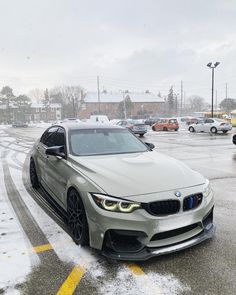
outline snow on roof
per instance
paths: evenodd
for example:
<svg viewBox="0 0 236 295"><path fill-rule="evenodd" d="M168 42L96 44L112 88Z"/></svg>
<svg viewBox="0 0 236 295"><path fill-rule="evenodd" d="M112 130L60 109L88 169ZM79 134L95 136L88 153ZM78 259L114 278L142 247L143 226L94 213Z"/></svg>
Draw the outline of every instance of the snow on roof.
<svg viewBox="0 0 236 295"><path fill-rule="evenodd" d="M132 102L144 102L142 103L149 102L164 102L164 99L152 93L133 93L135 92L129 93L125 93L115 92L117 93L110 92L106 92L108 93L101 92L100 95L100 102L103 103L109 103L114 102L112 103L117 103L121 101L128 95L130 98ZM85 95L84 101L87 103L93 103L98 102L98 96L96 92L87 92L86 97Z"/></svg>
<svg viewBox="0 0 236 295"><path fill-rule="evenodd" d="M31 106L31 108L44 108L45 106L45 104L41 103L32 103ZM50 103L49 107L50 106L52 108L61 108L61 104L57 103Z"/></svg>

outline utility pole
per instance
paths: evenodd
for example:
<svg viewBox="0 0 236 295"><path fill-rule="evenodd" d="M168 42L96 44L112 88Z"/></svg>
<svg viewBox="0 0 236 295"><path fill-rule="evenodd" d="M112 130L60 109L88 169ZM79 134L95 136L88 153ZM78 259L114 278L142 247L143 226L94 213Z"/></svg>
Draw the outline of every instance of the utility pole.
<svg viewBox="0 0 236 295"><path fill-rule="evenodd" d="M180 116L182 116L183 101L183 82L181 79L181 95L180 108Z"/></svg>
<svg viewBox="0 0 236 295"><path fill-rule="evenodd" d="M97 89L98 103L98 109L100 115L100 87L99 76L97 76Z"/></svg>
<svg viewBox="0 0 236 295"><path fill-rule="evenodd" d="M77 117L76 112L75 100L75 96L76 95L72 94L72 98L73 108L73 117L76 118Z"/></svg>
<svg viewBox="0 0 236 295"><path fill-rule="evenodd" d="M228 84L226 82L225 87L225 97L227 100L228 96Z"/></svg>
<svg viewBox="0 0 236 295"><path fill-rule="evenodd" d="M124 117L126 121L127 115L126 106L126 102L125 91L123 94L124 108Z"/></svg>
<svg viewBox="0 0 236 295"><path fill-rule="evenodd" d="M217 90L215 90L215 108L217 113L217 103L218 105L217 100Z"/></svg>

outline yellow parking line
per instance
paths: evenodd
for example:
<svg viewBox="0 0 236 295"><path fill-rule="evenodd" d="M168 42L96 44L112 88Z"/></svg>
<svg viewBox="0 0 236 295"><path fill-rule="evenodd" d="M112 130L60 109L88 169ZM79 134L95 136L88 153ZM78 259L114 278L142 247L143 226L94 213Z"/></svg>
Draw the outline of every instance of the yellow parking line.
<svg viewBox="0 0 236 295"><path fill-rule="evenodd" d="M144 271L137 265L135 264L129 264L127 265L130 270L131 270L133 274L138 275L145 275Z"/></svg>
<svg viewBox="0 0 236 295"><path fill-rule="evenodd" d="M36 253L38 253L46 251L53 249L52 245L50 244L43 244L45 245L41 245L39 246L33 247L33 251Z"/></svg>
<svg viewBox="0 0 236 295"><path fill-rule="evenodd" d="M76 288L85 272L85 269L79 265L78 265L74 267L72 271L67 278L63 284L60 288L56 295L70 295L74 293L75 288Z"/></svg>

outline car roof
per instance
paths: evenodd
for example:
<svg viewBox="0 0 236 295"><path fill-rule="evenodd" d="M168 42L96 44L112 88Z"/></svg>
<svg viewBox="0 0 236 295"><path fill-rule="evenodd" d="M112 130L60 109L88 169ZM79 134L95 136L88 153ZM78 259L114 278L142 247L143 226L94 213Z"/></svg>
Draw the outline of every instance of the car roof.
<svg viewBox="0 0 236 295"><path fill-rule="evenodd" d="M77 130L94 129L124 129L124 128L120 126L107 124L91 123L80 123L69 122L65 123L62 123L53 125L52 127L57 127L55 126L61 127L67 130Z"/></svg>

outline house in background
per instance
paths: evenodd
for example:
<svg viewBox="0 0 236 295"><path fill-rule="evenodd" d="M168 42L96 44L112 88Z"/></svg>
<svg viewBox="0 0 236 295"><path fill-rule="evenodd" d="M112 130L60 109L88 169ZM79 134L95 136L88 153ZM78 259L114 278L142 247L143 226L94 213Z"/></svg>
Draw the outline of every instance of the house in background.
<svg viewBox="0 0 236 295"><path fill-rule="evenodd" d="M29 121L36 122L44 121L47 122L52 122L54 121L61 120L61 104L57 103L51 103L47 105L46 105L42 103L32 103L30 107L30 114Z"/></svg>
<svg viewBox="0 0 236 295"><path fill-rule="evenodd" d="M105 91L100 93L100 104L98 101L98 94L95 92L87 92L81 105L79 112L79 118L82 119L88 118L92 115L99 113L99 104L100 106L100 114L106 115L110 118L120 118L124 117L124 113L126 112L127 117L136 118L143 118L151 116L155 116L162 113L165 102L164 99L148 91L142 93L128 92L124 93L120 92L109 92Z"/></svg>

